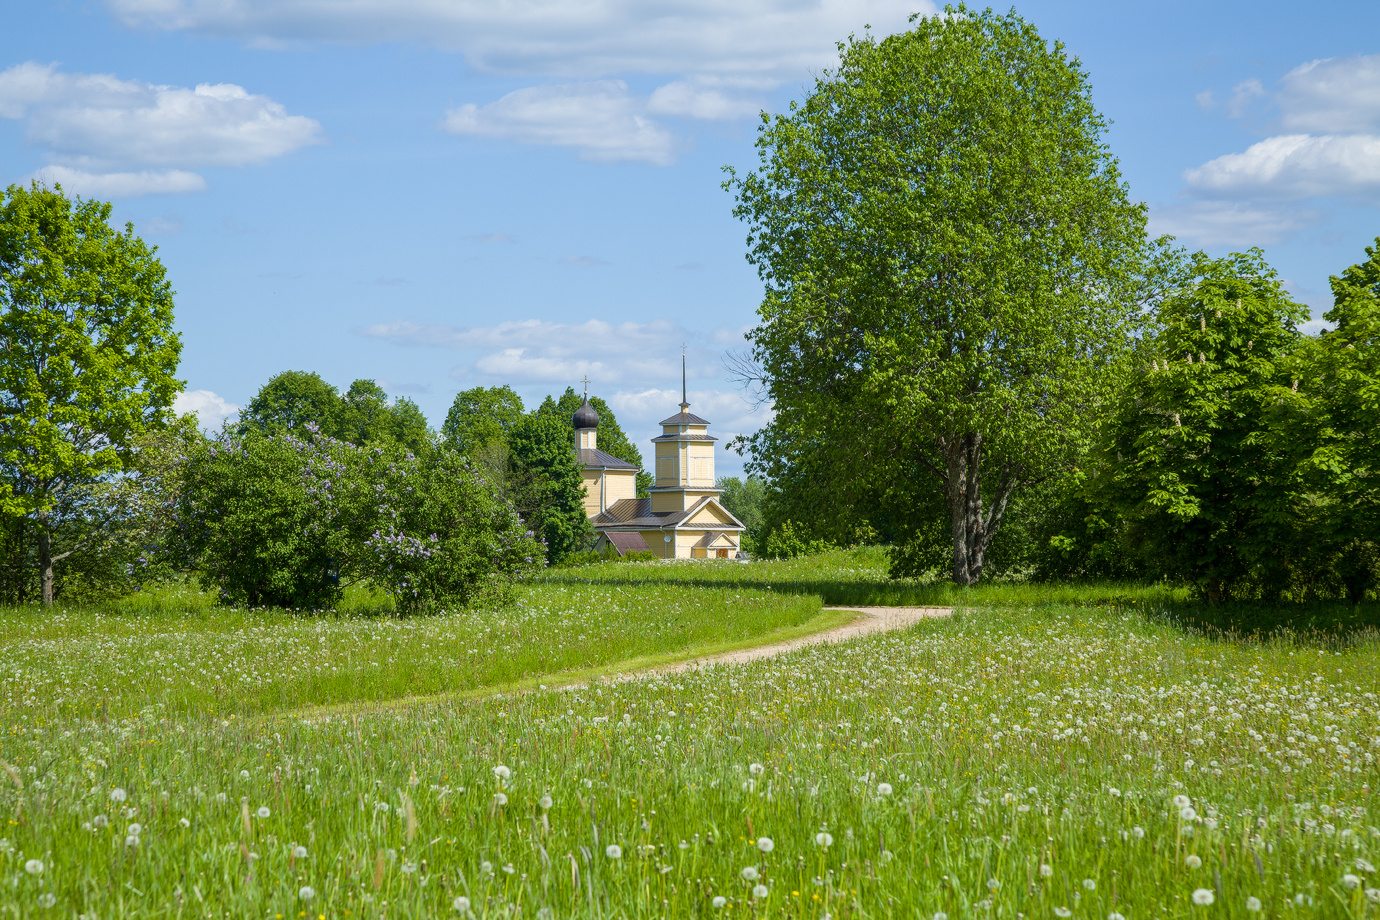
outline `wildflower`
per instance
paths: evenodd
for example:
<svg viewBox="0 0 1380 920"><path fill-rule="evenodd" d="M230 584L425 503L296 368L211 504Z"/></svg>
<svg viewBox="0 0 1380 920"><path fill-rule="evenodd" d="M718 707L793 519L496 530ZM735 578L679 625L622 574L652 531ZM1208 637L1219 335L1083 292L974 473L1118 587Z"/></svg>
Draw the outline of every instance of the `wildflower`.
<svg viewBox="0 0 1380 920"><path fill-rule="evenodd" d="M191 823L189 819L184 817L179 820L180 826L184 828L189 828Z"/></svg>
<svg viewBox="0 0 1380 920"><path fill-rule="evenodd" d="M1190 806L1186 806L1180 810L1180 818L1185 821L1194 821L1197 817L1197 813L1194 808Z"/></svg>
<svg viewBox="0 0 1380 920"><path fill-rule="evenodd" d="M111 802L120 803L126 801L127 797L126 789L117 787L111 790L110 795Z"/></svg>
<svg viewBox="0 0 1380 920"><path fill-rule="evenodd" d="M103 814L96 816L93 820L94 827L103 828L107 826L109 822L107 816Z"/></svg>
<svg viewBox="0 0 1380 920"><path fill-rule="evenodd" d="M245 770L241 770L239 775L241 780L248 780L250 777L250 773L246 768Z"/></svg>
<svg viewBox="0 0 1380 920"><path fill-rule="evenodd" d="M1066 907L1056 907L1053 912L1057 917L1064 918L1069 918L1072 914L1071 910Z"/></svg>
<svg viewBox="0 0 1380 920"><path fill-rule="evenodd" d="M502 806L508 804L508 797L502 792L494 793L493 800L495 805Z"/></svg>
<svg viewBox="0 0 1380 920"><path fill-rule="evenodd" d="M1175 796L1173 800L1174 806L1178 809L1182 809L1191 805L1191 800L1188 796L1180 794Z"/></svg>
<svg viewBox="0 0 1380 920"><path fill-rule="evenodd" d="M452 901L452 906L455 911L467 914L470 910L470 898L463 896L458 896Z"/></svg>
<svg viewBox="0 0 1380 920"><path fill-rule="evenodd" d="M511 770L505 765L499 764L492 769L493 775L502 781L509 779L511 775Z"/></svg>
<svg viewBox="0 0 1380 920"><path fill-rule="evenodd" d="M883 782L878 784L877 791L878 795L883 796L888 796L892 794L893 788L890 783Z"/></svg>
<svg viewBox="0 0 1380 920"><path fill-rule="evenodd" d="M1380 889L1374 888L1367 888L1364 893L1368 901L1373 904L1380 904Z"/></svg>
<svg viewBox="0 0 1380 920"><path fill-rule="evenodd" d="M623 854L621 847L616 844L611 844L606 847L606 856L611 859L620 859Z"/></svg>
<svg viewBox="0 0 1380 920"><path fill-rule="evenodd" d="M548 794L544 794L539 801L540 807L544 810L550 809L553 805L553 798Z"/></svg>
<svg viewBox="0 0 1380 920"><path fill-rule="evenodd" d="M754 776L761 776L765 771L765 767L759 763L751 763L749 766L749 772Z"/></svg>
<svg viewBox="0 0 1380 920"><path fill-rule="evenodd" d="M1092 891L1096 889L1097 885L1096 881L1090 878L1083 880L1082 884L1085 889L1089 891Z"/></svg>
<svg viewBox="0 0 1380 920"><path fill-rule="evenodd" d="M257 810L257 816L261 819L267 819L270 815L270 809L266 806L260 806Z"/></svg>
<svg viewBox="0 0 1380 920"><path fill-rule="evenodd" d="M1355 866L1358 871L1366 873L1374 872L1375 870L1373 865L1363 858L1357 858L1355 861Z"/></svg>
<svg viewBox="0 0 1380 920"><path fill-rule="evenodd" d="M940 911L935 913L932 920L948 920L948 915L944 912Z"/></svg>
<svg viewBox="0 0 1380 920"><path fill-rule="evenodd" d="M1133 826L1131 830L1132 836L1139 840L1144 838L1145 832L1143 828L1139 826Z"/></svg>
<svg viewBox="0 0 1380 920"><path fill-rule="evenodd" d="M1359 877L1353 874L1347 873L1342 878L1342 885L1348 890L1354 890L1359 887L1361 881Z"/></svg>
<svg viewBox="0 0 1380 920"><path fill-rule="evenodd" d="M31 875L40 875L44 870L45 866L42 860L38 859L30 859L25 864L25 871Z"/></svg>
<svg viewBox="0 0 1380 920"><path fill-rule="evenodd" d="M292 852L295 859L302 859L308 857L308 849L304 846L298 845L293 847Z"/></svg>
<svg viewBox="0 0 1380 920"><path fill-rule="evenodd" d="M756 843L757 848L764 853L770 853L774 848L774 843L772 839L764 836L759 838Z"/></svg>
<svg viewBox="0 0 1380 920"><path fill-rule="evenodd" d="M758 884L753 889L753 896L756 898L764 898L768 896L769 890L766 885Z"/></svg>
<svg viewBox="0 0 1380 920"><path fill-rule="evenodd" d="M128 826L127 833L136 836L142 833L142 828L140 824L134 823Z"/></svg>
<svg viewBox="0 0 1380 920"><path fill-rule="evenodd" d="M56 895L51 892L46 892L38 896L37 901L38 905L43 908L50 908L54 906L56 902Z"/></svg>
<svg viewBox="0 0 1380 920"><path fill-rule="evenodd" d="M400 871L404 874L414 874L417 870L418 867L416 863L405 860L400 867ZM505 865L505 871L512 872L511 868Z"/></svg>
<svg viewBox="0 0 1380 920"><path fill-rule="evenodd" d="M137 835L128 835L125 839L125 846L130 848L138 846L140 839Z"/></svg>
<svg viewBox="0 0 1380 920"><path fill-rule="evenodd" d="M1186 868L1195 869L1200 868L1202 864L1202 859L1195 854L1191 854L1186 857L1185 862Z"/></svg>
<svg viewBox="0 0 1380 920"><path fill-rule="evenodd" d="M1254 896L1247 896L1245 903L1245 909L1249 912L1260 912L1262 909L1262 903L1260 899Z"/></svg>
<svg viewBox="0 0 1380 920"><path fill-rule="evenodd" d="M1000 881L994 878L989 878L987 882L987 886L990 891L996 891L1000 886Z"/></svg>
<svg viewBox="0 0 1380 920"><path fill-rule="evenodd" d="M299 889L298 896L303 901L310 901L315 897L316 891L310 886L304 886Z"/></svg>
<svg viewBox="0 0 1380 920"><path fill-rule="evenodd" d="M815 841L817 845L823 848L826 848L832 845L833 841L832 835L826 832L821 832L815 835Z"/></svg>
<svg viewBox="0 0 1380 920"><path fill-rule="evenodd" d="M750 882L756 881L759 877L759 870L754 866L747 866L742 869L740 874L743 879Z"/></svg>
<svg viewBox="0 0 1380 920"><path fill-rule="evenodd" d="M1048 878L1054 874L1053 866L1046 864L1041 864L1039 868L1039 873L1041 877Z"/></svg>
<svg viewBox="0 0 1380 920"><path fill-rule="evenodd" d="M1204 888L1199 888L1194 891L1192 895L1193 902L1197 905L1204 906L1211 905L1215 900L1215 896L1212 890Z"/></svg>
<svg viewBox="0 0 1380 920"><path fill-rule="evenodd" d="M715 896L712 901L712 906L716 909L722 909L727 903L727 899L723 896Z"/></svg>
<svg viewBox="0 0 1380 920"><path fill-rule="evenodd" d="M1108 914L1108 920L1126 920L1125 916L1117 912L1113 911Z"/></svg>

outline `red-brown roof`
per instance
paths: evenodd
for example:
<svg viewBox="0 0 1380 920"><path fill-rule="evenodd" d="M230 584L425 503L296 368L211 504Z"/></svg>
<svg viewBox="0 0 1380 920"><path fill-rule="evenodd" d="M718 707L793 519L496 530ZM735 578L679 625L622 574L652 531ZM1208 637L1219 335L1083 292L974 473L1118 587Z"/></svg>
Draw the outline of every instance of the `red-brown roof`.
<svg viewBox="0 0 1380 920"><path fill-rule="evenodd" d="M650 546L646 542L641 533L635 532L609 532L605 536L618 552L618 556L624 556L631 552L651 552Z"/></svg>

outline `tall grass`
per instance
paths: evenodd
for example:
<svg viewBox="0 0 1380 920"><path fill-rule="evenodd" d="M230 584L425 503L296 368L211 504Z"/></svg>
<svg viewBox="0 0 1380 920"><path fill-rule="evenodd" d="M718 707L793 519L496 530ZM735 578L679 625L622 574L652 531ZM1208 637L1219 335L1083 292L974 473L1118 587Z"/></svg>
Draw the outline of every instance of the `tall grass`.
<svg viewBox="0 0 1380 920"><path fill-rule="evenodd" d="M148 711L128 720L77 720L38 701L7 716L2 751L16 774L0 788L0 814L13 816L0 843L0 896L14 916L447 917L868 917L1367 917L1380 897L1375 756L1380 753L1380 648L1327 651L1284 642L1224 643L1185 633L1164 619L1094 608L1029 608L967 613L906 631L741 666L710 668L658 679L343 716L224 719Z"/></svg>

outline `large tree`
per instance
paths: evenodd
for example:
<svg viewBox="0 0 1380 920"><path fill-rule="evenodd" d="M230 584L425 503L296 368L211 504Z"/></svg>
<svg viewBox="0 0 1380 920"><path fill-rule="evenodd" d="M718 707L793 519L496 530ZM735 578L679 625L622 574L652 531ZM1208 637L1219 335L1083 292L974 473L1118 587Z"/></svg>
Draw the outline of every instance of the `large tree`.
<svg viewBox="0 0 1380 920"><path fill-rule="evenodd" d="M59 186L49 190L35 183L31 187L9 186L0 205L0 515L26 519L34 540L42 602L52 604L55 564L79 551L98 531L63 528L62 509L80 506L72 494L89 491L100 480L121 474L132 459L135 442L143 433L164 427L172 418L168 408L182 383L174 378L182 344L173 329L173 294L155 249L144 244L127 224L122 233L109 227L110 204L66 196ZM73 543L54 545L59 532L75 533Z"/></svg>
<svg viewBox="0 0 1380 920"><path fill-rule="evenodd" d="M1103 138L1107 124L1093 106L1085 70L1014 14L975 13L962 7L915 21L913 30L881 40L865 37L840 44L841 63L785 114L763 119L758 139L760 169L726 184L738 196L735 214L749 225L749 257L767 287L759 325L749 336L776 411L774 422L753 442L754 469L771 474L771 448L813 440L829 453L830 485L887 494L893 503L925 509L936 492L947 510L953 580L968 585L980 577L989 545L1016 490L1071 468L1087 447L1091 426L1139 311L1128 288L1146 254L1143 206L1132 204Z"/></svg>
<svg viewBox="0 0 1380 920"><path fill-rule="evenodd" d="M241 415L240 432L256 431L272 434L295 433L305 436L313 427L317 433L357 445L398 445L415 453L425 453L431 445L431 435L424 416L414 402L404 397L392 402L375 380L356 379L344 394L314 372L286 371L274 376L263 386Z"/></svg>
<svg viewBox="0 0 1380 920"><path fill-rule="evenodd" d="M1298 512L1303 494L1295 472L1312 436L1300 437L1300 425L1289 421L1291 405L1300 401L1298 379L1290 372L1303 342L1297 327L1308 313L1287 294L1258 249L1220 259L1194 258L1192 282L1159 306L1156 332L1143 343L1139 361L1106 427L1103 463L1096 486L1108 505L1123 517L1131 546L1151 572L1193 584L1210 600L1227 599L1243 580L1270 581L1269 569L1280 570L1269 557L1297 555ZM1271 428L1293 432L1290 437L1271 437Z"/></svg>

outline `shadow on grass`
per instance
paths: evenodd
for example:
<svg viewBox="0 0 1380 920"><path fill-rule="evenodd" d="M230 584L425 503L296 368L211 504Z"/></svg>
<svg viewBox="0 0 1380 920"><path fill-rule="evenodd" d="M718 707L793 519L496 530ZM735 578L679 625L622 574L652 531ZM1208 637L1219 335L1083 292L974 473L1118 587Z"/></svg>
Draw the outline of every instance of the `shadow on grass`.
<svg viewBox="0 0 1380 920"><path fill-rule="evenodd" d="M1380 640L1380 602L1370 601L1358 604L1340 601L1321 601L1286 603L1246 601L1212 604L1199 601L1180 600L1161 605L1155 611L1177 625L1210 637L1230 641L1263 641L1285 639L1333 647L1346 647L1365 642Z"/></svg>

